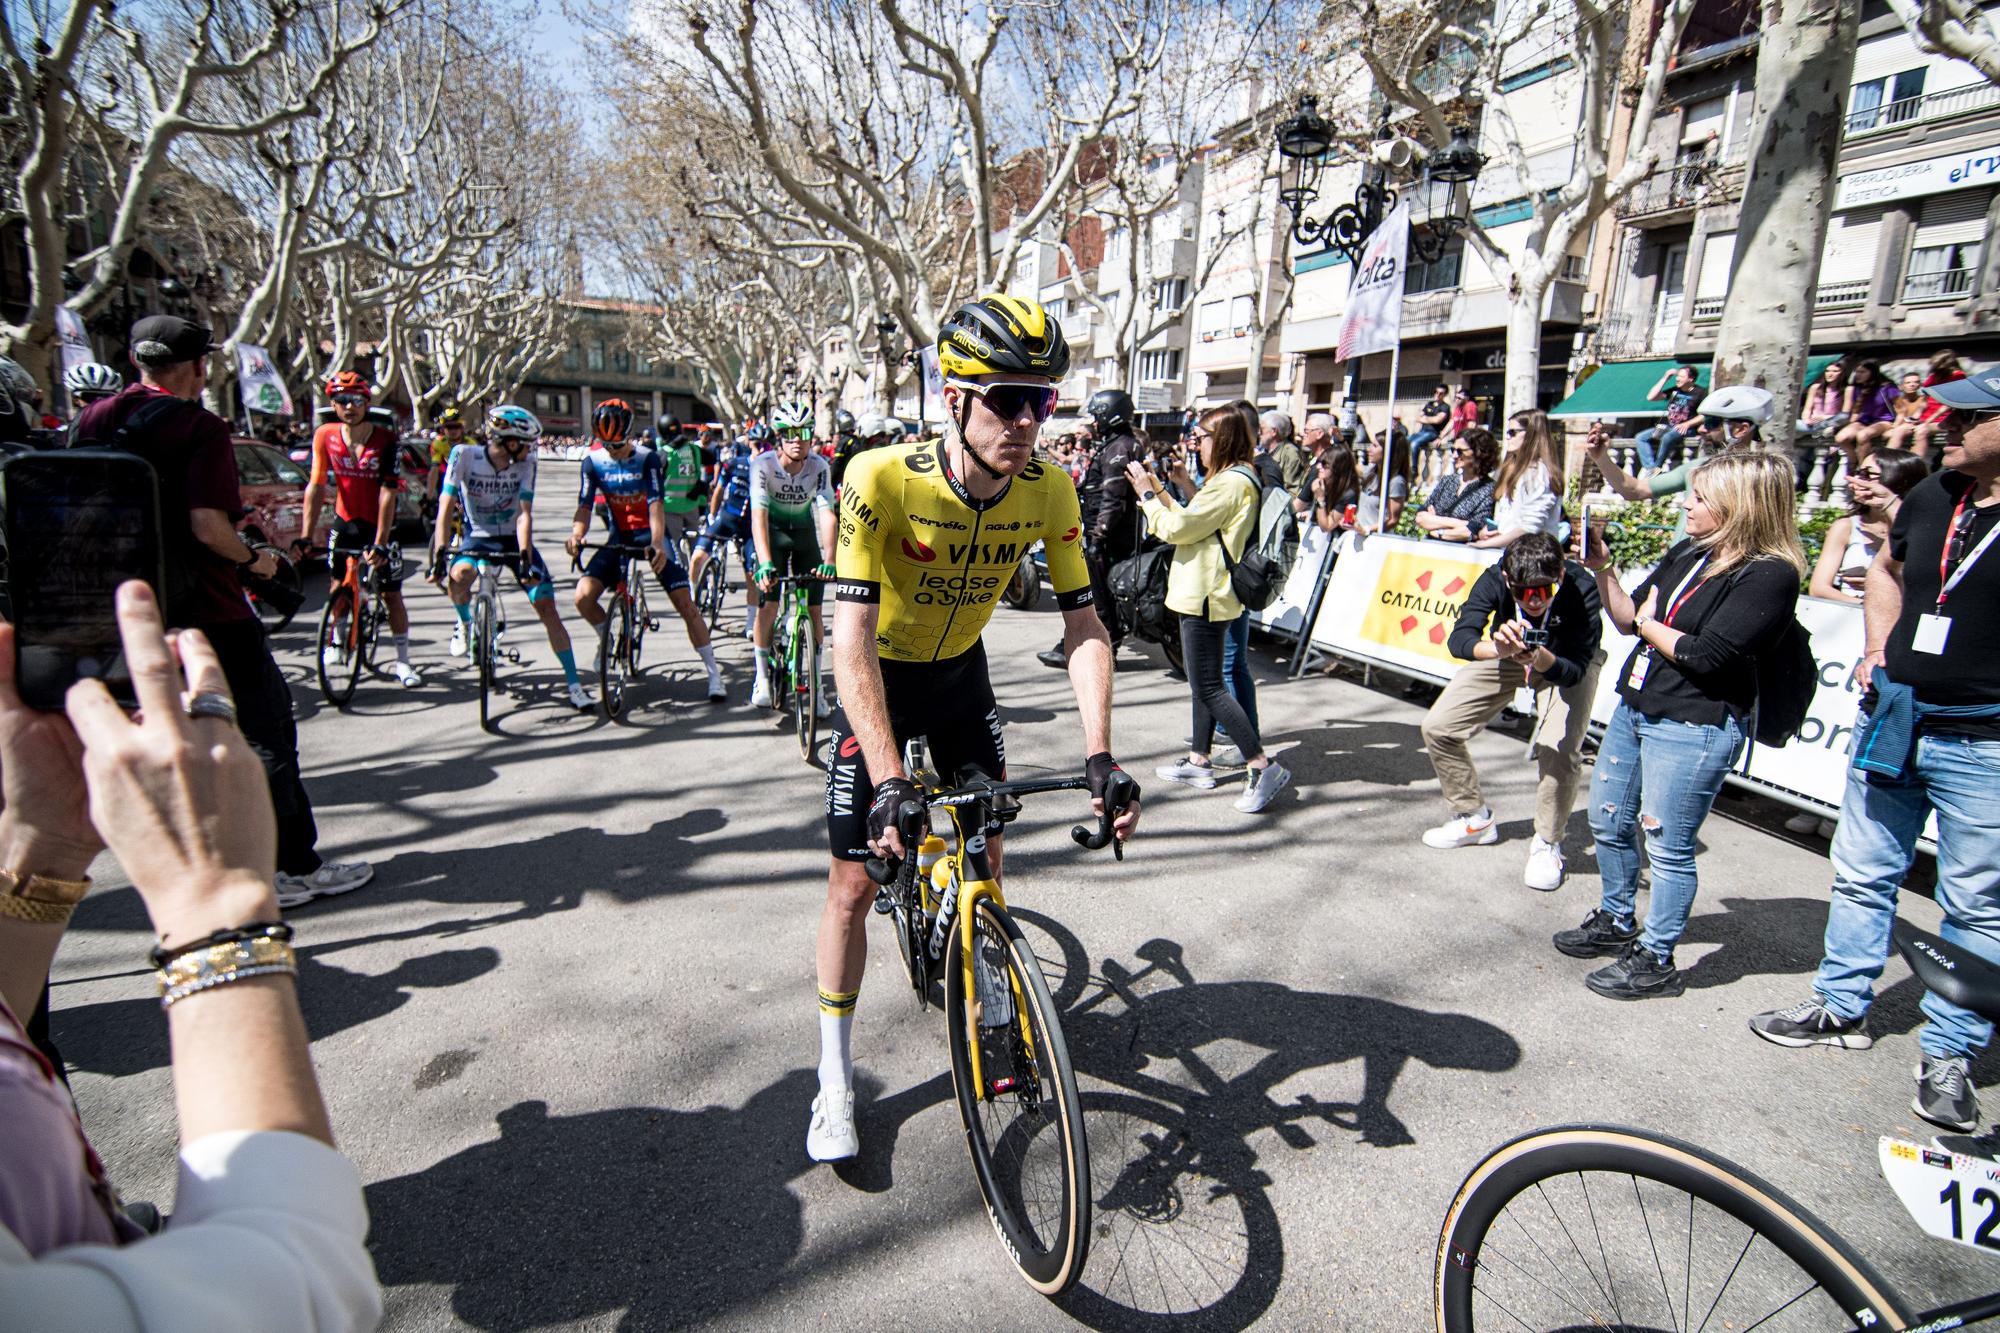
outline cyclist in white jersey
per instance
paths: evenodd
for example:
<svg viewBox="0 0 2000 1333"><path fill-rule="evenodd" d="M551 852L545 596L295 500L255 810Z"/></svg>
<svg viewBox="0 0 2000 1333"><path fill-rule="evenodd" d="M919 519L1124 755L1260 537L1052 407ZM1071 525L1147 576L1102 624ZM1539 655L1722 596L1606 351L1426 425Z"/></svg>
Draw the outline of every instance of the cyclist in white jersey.
<svg viewBox="0 0 2000 1333"><path fill-rule="evenodd" d="M779 449L753 457L750 467L750 520L757 561L751 582L767 594L780 576L830 580L835 572L829 558L835 538L835 515L829 461L811 451L812 414L803 404L784 404L773 416L780 439ZM767 668L779 600L765 596L758 609L754 627L756 667L752 706L773 707ZM808 584L814 642L823 642L822 583ZM824 688L817 690L820 716L830 715L831 707Z"/></svg>
<svg viewBox="0 0 2000 1333"><path fill-rule="evenodd" d="M595 701L581 683L568 633L555 606L553 577L532 541L532 513L536 468L532 446L541 434L540 422L524 408L503 404L488 413L486 444L469 443L454 447L447 461L432 549L431 581L445 587L458 619L450 644L451 656L464 656L477 557L512 567L531 605L543 623L551 647L563 668L570 703L581 711L595 708ZM443 575L454 514L462 515L460 544L451 554L448 586Z"/></svg>

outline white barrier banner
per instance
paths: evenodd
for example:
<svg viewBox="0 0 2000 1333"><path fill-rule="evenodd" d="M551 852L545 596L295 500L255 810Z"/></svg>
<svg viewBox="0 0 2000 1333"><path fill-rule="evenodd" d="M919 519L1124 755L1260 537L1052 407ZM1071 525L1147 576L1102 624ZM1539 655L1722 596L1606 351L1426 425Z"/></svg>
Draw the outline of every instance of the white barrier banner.
<svg viewBox="0 0 2000 1333"><path fill-rule="evenodd" d="M1502 553L1447 543L1376 535L1362 542L1343 533L1329 585L1310 637L1316 647L1442 684L1462 665L1444 645L1476 577ZM1809 634L1818 668L1818 686L1801 733L1784 747L1752 746L1748 785L1777 789L1804 800L1837 809L1846 783L1848 746L1859 701L1850 676L1863 648L1864 630L1860 607L1802 596L1796 615ZM1297 634L1324 557L1327 537L1314 529L1306 534L1282 597L1254 617L1263 627ZM1592 721L1606 723L1618 701L1617 688L1635 639L1619 633L1606 617L1603 641L1608 660L1600 676ZM1633 587L1645 576L1641 570L1626 581Z"/></svg>

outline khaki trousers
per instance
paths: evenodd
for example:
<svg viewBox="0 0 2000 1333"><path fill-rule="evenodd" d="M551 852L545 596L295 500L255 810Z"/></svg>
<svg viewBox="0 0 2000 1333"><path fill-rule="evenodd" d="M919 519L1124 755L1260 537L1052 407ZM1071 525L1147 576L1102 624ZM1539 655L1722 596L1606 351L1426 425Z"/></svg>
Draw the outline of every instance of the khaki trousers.
<svg viewBox="0 0 2000 1333"><path fill-rule="evenodd" d="M1527 682L1525 669L1514 662L1495 660L1464 663L1426 715L1421 731L1445 798L1455 815L1478 811L1485 803L1467 743L1512 701L1515 691ZM1580 755L1604 653L1600 651L1578 684L1563 690L1541 682L1536 687L1537 726L1533 745L1538 771L1536 832L1545 841L1560 844L1580 783Z"/></svg>

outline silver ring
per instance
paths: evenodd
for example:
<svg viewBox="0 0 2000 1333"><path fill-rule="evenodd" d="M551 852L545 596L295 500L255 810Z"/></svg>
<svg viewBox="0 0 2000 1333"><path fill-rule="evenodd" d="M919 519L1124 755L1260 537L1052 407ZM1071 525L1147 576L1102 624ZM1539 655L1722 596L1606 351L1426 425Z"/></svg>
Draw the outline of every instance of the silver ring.
<svg viewBox="0 0 2000 1333"><path fill-rule="evenodd" d="M206 718L219 719L233 726L237 723L238 718L236 706L228 696L218 692L205 692L190 695L183 704L183 711L189 719Z"/></svg>

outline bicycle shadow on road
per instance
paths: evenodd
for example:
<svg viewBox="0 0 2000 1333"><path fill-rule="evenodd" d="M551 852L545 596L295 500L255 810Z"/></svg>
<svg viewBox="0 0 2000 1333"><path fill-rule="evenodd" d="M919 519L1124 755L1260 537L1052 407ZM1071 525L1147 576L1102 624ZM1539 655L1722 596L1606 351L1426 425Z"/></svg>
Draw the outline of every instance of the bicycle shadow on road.
<svg viewBox="0 0 2000 1333"><path fill-rule="evenodd" d="M1177 942L1155 938L1138 947L1136 970L1109 959L1094 971L1075 936L1040 914L1018 911L1048 975L1080 1081L1092 1162L1096 1220L1089 1265L1063 1307L1083 1324L1106 1330L1240 1330L1259 1320L1275 1298L1284 1270L1284 1238L1253 1137L1267 1130L1291 1150L1350 1144L1392 1149L1417 1142L1390 1105L1397 1078L1412 1059L1437 1069L1499 1074L1519 1063L1521 1046L1502 1028L1465 1014L1431 1012L1367 996L1304 991L1261 981L1197 982ZM1362 1062L1360 1097L1350 1102L1323 1101L1305 1092L1281 1101L1273 1093L1302 1074L1355 1060Z"/></svg>

